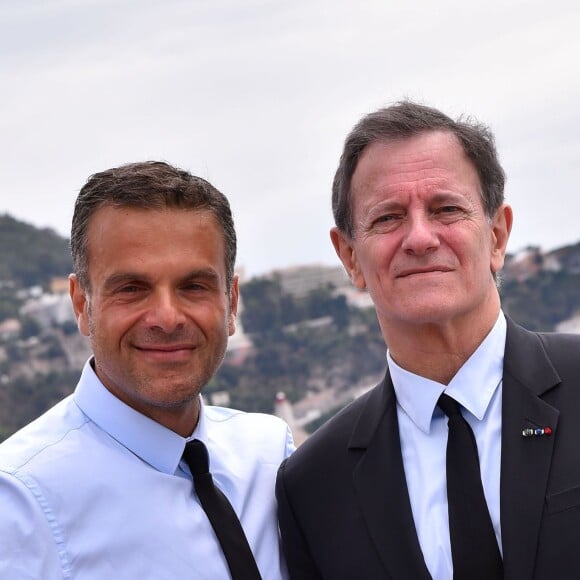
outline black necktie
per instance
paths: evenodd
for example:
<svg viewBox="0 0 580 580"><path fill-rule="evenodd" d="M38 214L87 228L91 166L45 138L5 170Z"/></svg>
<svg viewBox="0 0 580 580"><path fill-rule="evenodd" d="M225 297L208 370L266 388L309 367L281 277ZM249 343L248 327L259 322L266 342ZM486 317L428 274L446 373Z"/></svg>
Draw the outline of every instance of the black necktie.
<svg viewBox="0 0 580 580"><path fill-rule="evenodd" d="M450 536L454 575L454 580L494 580L503 578L503 564L484 494L481 478L478 453L475 438L467 421L462 417L459 404L447 395L442 394L437 404L448 417L448 438L446 456L447 484Z"/></svg>
<svg viewBox="0 0 580 580"><path fill-rule="evenodd" d="M218 539L226 559L233 580L261 580L260 573L240 522L228 499L214 484L212 476L209 470L209 456L204 443L197 439L187 443L184 452L183 456L191 470L197 495Z"/></svg>

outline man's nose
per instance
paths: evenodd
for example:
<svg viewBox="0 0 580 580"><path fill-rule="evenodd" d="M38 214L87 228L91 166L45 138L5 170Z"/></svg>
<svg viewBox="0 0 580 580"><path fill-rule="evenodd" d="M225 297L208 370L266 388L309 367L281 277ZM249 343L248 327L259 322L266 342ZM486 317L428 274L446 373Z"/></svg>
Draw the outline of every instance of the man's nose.
<svg viewBox="0 0 580 580"><path fill-rule="evenodd" d="M166 332L171 332L184 324L185 318L179 298L175 293L169 290L158 290L151 294L145 321L150 328L157 328Z"/></svg>
<svg viewBox="0 0 580 580"><path fill-rule="evenodd" d="M406 252L418 255L422 255L430 252L439 247L440 243L439 237L437 231L437 224L433 222L428 215L422 214L408 215L404 230L404 238L402 243L402 247Z"/></svg>

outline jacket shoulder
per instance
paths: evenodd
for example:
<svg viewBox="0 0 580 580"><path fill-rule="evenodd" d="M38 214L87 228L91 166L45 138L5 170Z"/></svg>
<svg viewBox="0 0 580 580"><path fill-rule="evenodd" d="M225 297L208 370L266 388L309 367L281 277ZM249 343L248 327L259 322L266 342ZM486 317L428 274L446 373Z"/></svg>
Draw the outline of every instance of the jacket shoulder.
<svg viewBox="0 0 580 580"><path fill-rule="evenodd" d="M284 475L292 477L294 473L300 477L304 476L306 471L315 477L319 476L324 477L325 471L343 464L354 434L362 424L366 427L378 422L383 413L384 407L384 381L350 403L330 419L308 438L284 464Z"/></svg>
<svg viewBox="0 0 580 580"><path fill-rule="evenodd" d="M576 378L580 372L580 334L558 333L538 333L538 336L550 360L555 367L558 373L565 375L575 372Z"/></svg>

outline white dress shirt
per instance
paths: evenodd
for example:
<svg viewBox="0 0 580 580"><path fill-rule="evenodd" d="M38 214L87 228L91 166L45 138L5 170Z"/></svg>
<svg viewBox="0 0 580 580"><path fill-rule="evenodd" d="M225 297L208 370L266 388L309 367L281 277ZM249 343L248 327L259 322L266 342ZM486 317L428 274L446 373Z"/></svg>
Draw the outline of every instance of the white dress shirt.
<svg viewBox="0 0 580 580"><path fill-rule="evenodd" d="M75 392L0 446L0 578L15 580L91 580L120 579L125 580L230 579L227 564L209 522L196 497L187 465L180 460L187 440L122 403L102 385L87 362ZM285 423L273 416L202 405L201 417L192 437L202 440L208 448L211 469L217 486L226 494L239 517L264 580L276 580L287 577L280 554L274 492L278 464L293 451L292 437Z"/></svg>
<svg viewBox="0 0 580 580"><path fill-rule="evenodd" d="M472 428L477 443L484 491L497 539L501 551L500 504L501 419L501 400L503 365L506 334L505 316L502 312L491 331L474 353L463 365L447 386L413 374L399 367L388 354L388 364L397 398L397 412L403 461L414 521L426 565L434 580L449 580L453 578L446 487L446 468L447 418L435 404L443 391L463 405L462 413Z"/></svg>

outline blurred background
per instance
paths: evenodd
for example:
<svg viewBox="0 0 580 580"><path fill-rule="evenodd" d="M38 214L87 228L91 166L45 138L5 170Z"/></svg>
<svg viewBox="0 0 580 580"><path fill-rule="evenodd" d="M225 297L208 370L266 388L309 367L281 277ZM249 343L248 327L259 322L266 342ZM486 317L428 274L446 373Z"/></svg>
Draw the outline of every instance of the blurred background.
<svg viewBox="0 0 580 580"><path fill-rule="evenodd" d="M75 197L89 174L130 161L160 158L208 179L230 198L239 235L238 271L243 279L241 325L230 345L227 361L205 393L210 402L285 415L301 438L382 377L386 354L367 296L351 289L330 246L330 187L345 136L361 115L406 97L436 107L453 116L470 115L489 125L496 136L500 157L508 176L506 196L514 208L515 219L502 291L505 311L531 329L580 331L580 199L577 172L580 165L580 35L580 5L574 2L414 0L275 0L3 0L0 6L0 436L5 437L72 390L89 349L77 333L68 302L66 276L70 269L67 240Z"/></svg>

